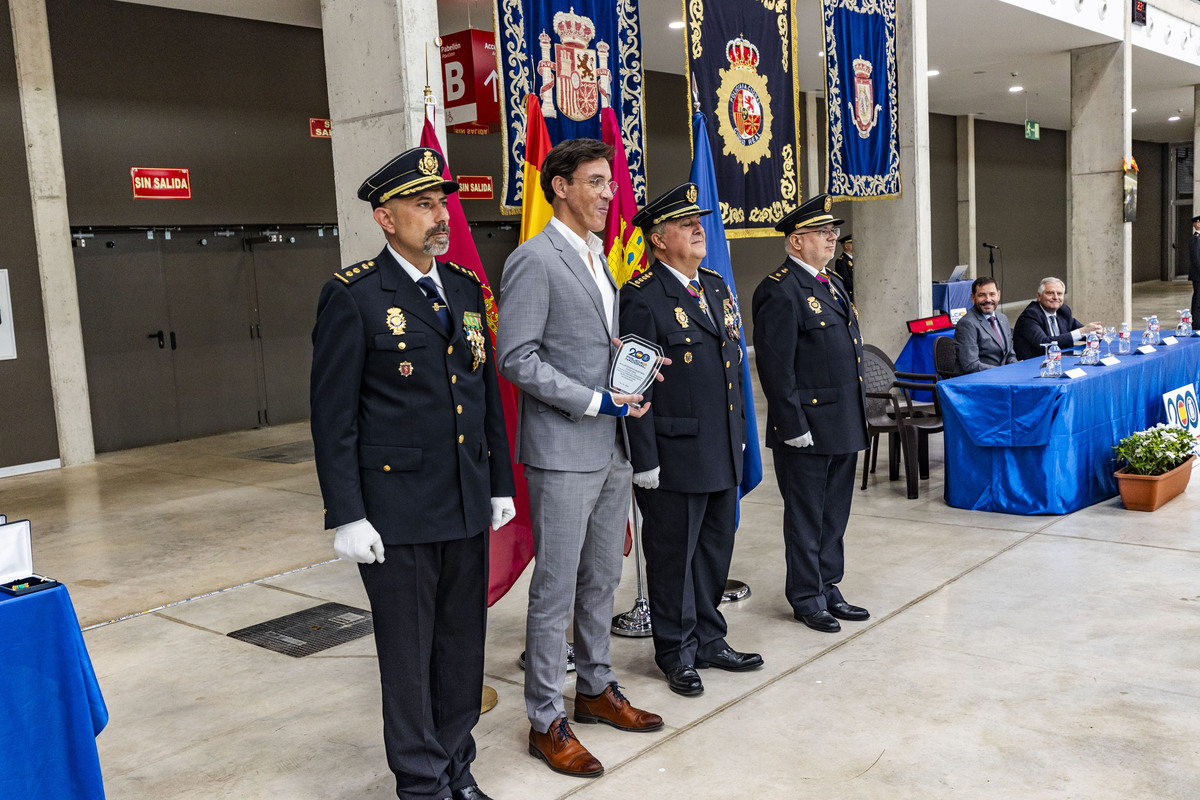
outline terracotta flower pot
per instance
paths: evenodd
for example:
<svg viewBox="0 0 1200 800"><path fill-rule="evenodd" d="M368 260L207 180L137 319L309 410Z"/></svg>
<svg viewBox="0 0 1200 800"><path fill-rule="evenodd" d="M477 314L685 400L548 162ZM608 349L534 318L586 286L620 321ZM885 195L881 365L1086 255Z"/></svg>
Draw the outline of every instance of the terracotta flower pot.
<svg viewBox="0 0 1200 800"><path fill-rule="evenodd" d="M1160 475L1140 475L1127 473L1127 466L1114 473L1117 480L1122 501L1128 510L1154 511L1185 490L1189 481L1196 456L1193 455L1175 469Z"/></svg>

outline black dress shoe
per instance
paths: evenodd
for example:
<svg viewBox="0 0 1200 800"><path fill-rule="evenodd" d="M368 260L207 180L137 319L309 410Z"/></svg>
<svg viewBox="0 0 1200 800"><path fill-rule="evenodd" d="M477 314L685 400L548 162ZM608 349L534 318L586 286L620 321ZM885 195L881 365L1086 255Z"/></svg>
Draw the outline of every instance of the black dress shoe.
<svg viewBox="0 0 1200 800"><path fill-rule="evenodd" d="M869 618L870 614L866 609L852 605L843 601L829 606L828 610L829 614L838 619L850 621L863 621Z"/></svg>
<svg viewBox="0 0 1200 800"><path fill-rule="evenodd" d="M472 785L458 789L452 791L452 800L493 800L481 791L477 785Z"/></svg>
<svg viewBox="0 0 1200 800"><path fill-rule="evenodd" d="M815 613L804 615L797 612L794 616L798 620L802 622L807 626L812 629L823 632L836 632L840 631L841 627L838 621L826 610L820 610Z"/></svg>
<svg viewBox="0 0 1200 800"><path fill-rule="evenodd" d="M754 653L743 653L727 647L711 656L706 658L697 657L695 665L697 669L712 667L735 672L756 669L763 665L763 660L760 654Z"/></svg>
<svg viewBox="0 0 1200 800"><path fill-rule="evenodd" d="M703 683L692 665L683 665L673 669L666 673L666 679L671 690L680 695L689 696L698 695L704 691Z"/></svg>

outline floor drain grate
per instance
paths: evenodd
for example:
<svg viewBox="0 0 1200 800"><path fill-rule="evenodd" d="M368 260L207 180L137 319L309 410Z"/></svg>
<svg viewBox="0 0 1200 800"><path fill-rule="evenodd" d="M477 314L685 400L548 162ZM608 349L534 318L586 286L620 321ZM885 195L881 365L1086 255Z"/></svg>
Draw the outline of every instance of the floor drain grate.
<svg viewBox="0 0 1200 800"><path fill-rule="evenodd" d="M312 439L272 446L236 454L233 457L287 464L297 464L314 460L314 447Z"/></svg>
<svg viewBox="0 0 1200 800"><path fill-rule="evenodd" d="M335 603L327 603L261 623L229 633L229 637L289 656L300 658L372 634L372 617L369 611Z"/></svg>

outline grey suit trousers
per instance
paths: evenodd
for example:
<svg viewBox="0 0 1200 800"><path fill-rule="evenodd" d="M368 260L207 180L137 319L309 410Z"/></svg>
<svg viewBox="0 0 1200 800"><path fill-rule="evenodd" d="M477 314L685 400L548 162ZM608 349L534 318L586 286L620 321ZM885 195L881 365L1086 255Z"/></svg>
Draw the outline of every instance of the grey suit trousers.
<svg viewBox="0 0 1200 800"><path fill-rule="evenodd" d="M609 645L614 592L621 578L626 522L631 501L632 468L619 441L614 438L610 461L603 469L587 472L572 472L525 467L531 513L535 558L529 593L526 638L525 697L530 724L541 733L547 731L555 719L566 714L561 690L566 676L566 630L574 610L574 632L576 691L595 696L617 680L612 670Z"/></svg>

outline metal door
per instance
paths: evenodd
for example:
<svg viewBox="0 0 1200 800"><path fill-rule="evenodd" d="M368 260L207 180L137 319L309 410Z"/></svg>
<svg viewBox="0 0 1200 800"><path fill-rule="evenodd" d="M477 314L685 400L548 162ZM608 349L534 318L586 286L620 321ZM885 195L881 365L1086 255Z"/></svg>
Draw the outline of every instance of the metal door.
<svg viewBox="0 0 1200 800"><path fill-rule="evenodd" d="M178 439L180 435L173 366L169 344L170 326L158 239L150 239L143 230L96 234L74 250L87 376L96 451L104 452Z"/></svg>
<svg viewBox="0 0 1200 800"><path fill-rule="evenodd" d="M321 286L340 268L339 242L332 227L321 228L285 228L250 236L247 240L253 256L257 293L257 310L266 400L266 422L273 425L309 418L309 382L312 354L311 336Z"/></svg>
<svg viewBox="0 0 1200 800"><path fill-rule="evenodd" d="M180 439L256 427L263 423L254 322L252 311L254 287L252 260L242 245L241 236L225 236L190 229L162 234L162 261L170 323L168 345L173 355Z"/></svg>

